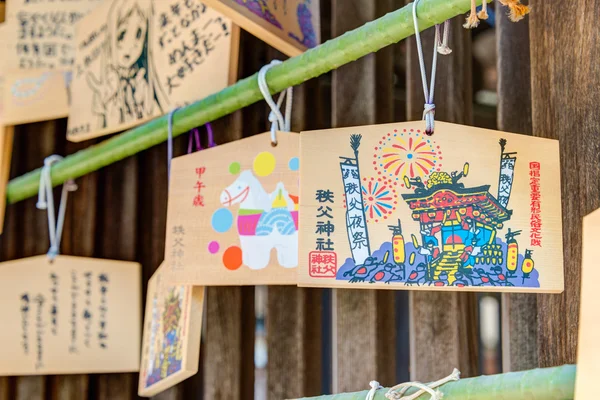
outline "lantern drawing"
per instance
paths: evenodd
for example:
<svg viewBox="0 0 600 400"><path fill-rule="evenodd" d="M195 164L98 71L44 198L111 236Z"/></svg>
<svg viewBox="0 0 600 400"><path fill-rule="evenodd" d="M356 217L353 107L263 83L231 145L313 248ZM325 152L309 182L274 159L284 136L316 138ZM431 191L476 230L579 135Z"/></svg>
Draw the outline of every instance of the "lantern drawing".
<svg viewBox="0 0 600 400"><path fill-rule="evenodd" d="M526 250L525 253L525 257L521 266L521 269L523 273L523 282L530 277L531 272L533 271L534 267L535 264L533 259L532 258L532 250Z"/></svg>
<svg viewBox="0 0 600 400"><path fill-rule="evenodd" d="M392 240L393 250L394 262L399 265L404 263L406 259L404 238L402 233L401 223L399 219L397 225L388 226L392 233Z"/></svg>
<svg viewBox="0 0 600 400"><path fill-rule="evenodd" d="M508 272L509 276L514 276L518 263L518 243L515 238L517 236L521 234L521 230L512 232L510 228L509 229L505 236L506 236L508 247L506 259L507 267Z"/></svg>

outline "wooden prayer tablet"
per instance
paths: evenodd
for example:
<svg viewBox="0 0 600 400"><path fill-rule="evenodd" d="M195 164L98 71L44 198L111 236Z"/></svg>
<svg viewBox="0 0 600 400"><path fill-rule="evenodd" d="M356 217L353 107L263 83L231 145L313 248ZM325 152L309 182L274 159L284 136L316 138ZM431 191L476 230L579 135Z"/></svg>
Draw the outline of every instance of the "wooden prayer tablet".
<svg viewBox="0 0 600 400"><path fill-rule="evenodd" d="M206 4L230 18L241 27L285 54L291 57L301 54L308 49L317 46L320 42L320 0L205 0Z"/></svg>
<svg viewBox="0 0 600 400"><path fill-rule="evenodd" d="M168 267L163 263L148 282L148 286L144 324L143 344L138 395L145 397L153 396L167 389L196 374L198 370L201 336L201 331L204 300L204 287L194 286L169 285L164 276L168 273Z"/></svg>
<svg viewBox="0 0 600 400"><path fill-rule="evenodd" d="M68 88L71 78L71 71L45 70L34 69L28 70L16 70L5 71L3 86L3 99L2 122L6 125L15 125L63 118L68 116L69 104L69 92Z"/></svg>
<svg viewBox="0 0 600 400"><path fill-rule="evenodd" d="M102 0L8 0L6 8L7 24L9 28L5 33L7 41L10 45L8 52L3 54L9 67L13 69L38 69L51 70L56 69L71 70L75 53L74 38L75 24L86 14L103 2Z"/></svg>
<svg viewBox="0 0 600 400"><path fill-rule="evenodd" d="M138 263L67 256L58 256L52 264L45 255L0 263L0 309L2 313L2 328L0 332L0 342L4 345L0 362L0 376L104 373L139 371L141 324L140 318L141 306L141 269Z"/></svg>
<svg viewBox="0 0 600 400"><path fill-rule="evenodd" d="M169 193L165 258L170 270L169 277L173 282L191 285L263 285L296 284L298 254L299 135L294 133L277 132L278 146L272 147L270 133L265 133L174 159L171 166L171 177Z"/></svg>
<svg viewBox="0 0 600 400"><path fill-rule="evenodd" d="M107 0L77 24L75 43L77 48L72 85L72 101L69 115L67 136L70 141L79 141L127 129L169 112L173 108L185 105L219 91L236 80L239 40L239 29L227 19L198 0Z"/></svg>
<svg viewBox="0 0 600 400"><path fill-rule="evenodd" d="M424 135L425 122L412 122L306 132L301 133L299 286L387 289L453 290L558 293L563 291L563 263L561 214L559 148L557 141L445 123L436 121L435 135Z"/></svg>
<svg viewBox="0 0 600 400"><path fill-rule="evenodd" d="M600 347L597 340L600 335L600 309L599 305L600 299L595 283L600 279L600 270L597 263L600 258L600 210L597 210L583 218L583 239L581 293L577 366L575 393L575 400L596 400L598 396L597 382L600 375Z"/></svg>
<svg viewBox="0 0 600 400"><path fill-rule="evenodd" d="M3 226L6 207L6 187L9 179L11 163L14 132L14 126L3 126L1 122L1 115L0 117L0 235L3 231Z"/></svg>

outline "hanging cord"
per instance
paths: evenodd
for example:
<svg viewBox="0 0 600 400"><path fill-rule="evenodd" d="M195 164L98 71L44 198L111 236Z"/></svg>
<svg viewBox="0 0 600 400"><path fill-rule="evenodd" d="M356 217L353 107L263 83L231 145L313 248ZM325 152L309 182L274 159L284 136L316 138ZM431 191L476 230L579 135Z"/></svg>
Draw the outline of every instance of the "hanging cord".
<svg viewBox="0 0 600 400"><path fill-rule="evenodd" d="M373 380L373 381L370 382L370 386L371 388L368 393L365 400L373 400L377 390L379 389L383 389L384 388L380 385L378 381Z"/></svg>
<svg viewBox="0 0 600 400"><path fill-rule="evenodd" d="M271 142L273 146L277 146L276 132L279 130L287 132L291 131L291 116L293 101L293 88L291 87L281 93L276 104L270 93L270 91L266 81L266 75L269 69L276 65L281 64L281 61L277 60L273 60L270 64L263 66L259 72L258 77L258 86L265 100L271 109L269 116L269 120L271 123ZM285 113L285 119L282 114L280 108L286 96L287 93L287 97Z"/></svg>
<svg viewBox="0 0 600 400"><path fill-rule="evenodd" d="M449 21L445 22L443 37L444 38L440 39L440 25L435 25L435 32L434 47L431 74L431 82L428 88L426 71L418 22L417 11L417 6L420 0L415 0L413 4L413 17L416 41L420 67L425 103L424 107L423 118L426 122L426 134L431 136L434 132L435 122L435 106L434 102L435 82L437 66L437 58L438 52L442 54L448 54L452 51L448 46L449 26Z"/></svg>
<svg viewBox="0 0 600 400"><path fill-rule="evenodd" d="M408 382L399 384L389 389L385 396L388 400L415 400L426 392L430 394L430 400L441 400L444 394L438 390L433 390L447 383L453 381L458 381L460 378L460 372L455 368L452 373L448 376L432 383L424 384L420 382ZM370 384L371 388L368 393L365 400L373 400L377 390L382 388L377 381L371 381ZM404 397L405 393L411 388L416 388L419 390L409 396Z"/></svg>
<svg viewBox="0 0 600 400"><path fill-rule="evenodd" d="M51 168L53 164L63 159L63 157L56 155L51 155L44 160L44 165L41 172L38 196L38 200L36 207L41 210L47 210L49 235L50 239L50 247L47 253L49 259L52 263L60 252L60 245L64 223L68 194L70 192L77 190L77 186L72 179L65 182L62 188L61 197L58 214L58 220L56 222L54 205L53 190L51 176Z"/></svg>
<svg viewBox="0 0 600 400"><path fill-rule="evenodd" d="M444 55L448 55L452 53L452 49L448 46L450 32L451 22L449 19L444 22L443 34L441 39L437 43L437 53ZM439 26L436 26L436 30L439 30ZM439 39L439 31L438 33L438 39Z"/></svg>
<svg viewBox="0 0 600 400"><path fill-rule="evenodd" d="M174 108L169 112L168 117L168 130L167 153L168 162L167 166L168 170L168 181L170 180L171 162L173 155L173 117L175 113L179 108Z"/></svg>
<svg viewBox="0 0 600 400"><path fill-rule="evenodd" d="M193 153L193 146L194 140L196 145L196 151L204 150L200 142L200 134L198 128L194 128L189 132L188 147L187 154ZM207 123L205 126L207 131L208 137L208 148L217 146L214 141L213 130L211 124Z"/></svg>

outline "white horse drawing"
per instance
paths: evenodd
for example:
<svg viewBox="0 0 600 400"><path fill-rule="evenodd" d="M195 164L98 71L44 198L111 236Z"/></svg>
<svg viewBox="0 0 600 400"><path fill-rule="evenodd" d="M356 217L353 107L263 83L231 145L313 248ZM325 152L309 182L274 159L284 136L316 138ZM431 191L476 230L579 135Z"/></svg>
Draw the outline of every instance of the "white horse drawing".
<svg viewBox="0 0 600 400"><path fill-rule="evenodd" d="M282 182L278 183L274 192L269 195L264 189L259 181L250 170L245 170L240 175L237 180L223 191L220 196L221 204L228 207L239 204L237 224L242 251L243 263L253 270L263 269L269 264L271 249L276 248L278 264L286 268L293 268L298 266L298 219L297 202L289 195Z"/></svg>

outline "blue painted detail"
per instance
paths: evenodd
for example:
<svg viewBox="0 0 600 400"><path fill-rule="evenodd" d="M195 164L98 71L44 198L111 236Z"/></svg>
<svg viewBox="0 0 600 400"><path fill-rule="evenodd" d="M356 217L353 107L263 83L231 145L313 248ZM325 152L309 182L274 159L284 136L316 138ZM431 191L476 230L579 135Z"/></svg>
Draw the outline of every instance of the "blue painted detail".
<svg viewBox="0 0 600 400"><path fill-rule="evenodd" d="M292 235L296 230L294 221L290 211L286 208L275 208L270 211L262 213L256 228L256 236L267 236L271 234L275 228L281 235Z"/></svg>
<svg viewBox="0 0 600 400"><path fill-rule="evenodd" d="M233 216L230 210L226 208L220 208L213 213L211 220L211 224L214 230L219 233L223 233L228 231L231 227L233 223Z"/></svg>

